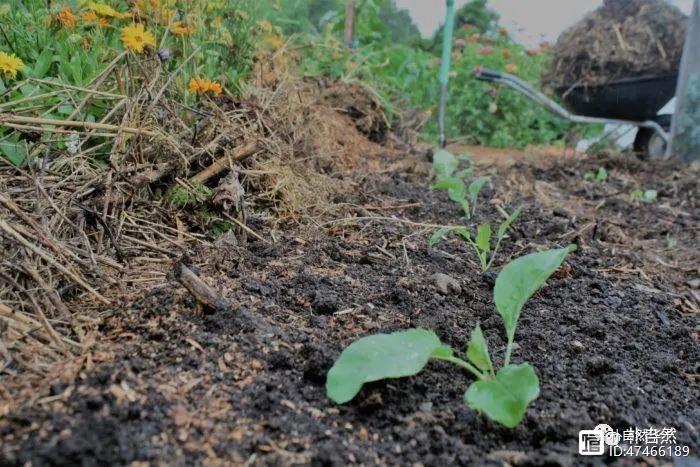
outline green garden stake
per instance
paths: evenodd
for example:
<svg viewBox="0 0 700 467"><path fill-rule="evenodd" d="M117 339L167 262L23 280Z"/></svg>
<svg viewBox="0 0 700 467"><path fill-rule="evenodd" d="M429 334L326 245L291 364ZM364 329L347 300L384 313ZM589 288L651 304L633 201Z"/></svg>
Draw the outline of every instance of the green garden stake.
<svg viewBox="0 0 700 467"><path fill-rule="evenodd" d="M455 4L455 0L446 0L447 11L443 33L443 39L441 65L439 77L440 87L440 99L438 113L438 120L440 136L439 144L441 149L444 149L446 145L445 124L445 116L449 76L452 48L452 40L454 28Z"/></svg>

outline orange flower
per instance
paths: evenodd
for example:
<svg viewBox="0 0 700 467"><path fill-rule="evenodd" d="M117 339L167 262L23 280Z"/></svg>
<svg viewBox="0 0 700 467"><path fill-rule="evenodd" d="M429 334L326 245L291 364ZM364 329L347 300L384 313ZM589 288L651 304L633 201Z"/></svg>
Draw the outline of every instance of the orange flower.
<svg viewBox="0 0 700 467"><path fill-rule="evenodd" d="M87 23L91 25L97 25L101 27L109 28L113 27L105 17L99 17L92 11L87 11L81 15L81 19Z"/></svg>
<svg viewBox="0 0 700 467"><path fill-rule="evenodd" d="M512 53L510 50L504 48L503 50L502 48L502 54L504 58L508 58L512 57L513 54Z"/></svg>
<svg viewBox="0 0 700 467"><path fill-rule="evenodd" d="M517 64L513 63L510 63L505 66L505 70L508 74L509 73L513 74L518 72L518 68Z"/></svg>
<svg viewBox="0 0 700 467"><path fill-rule="evenodd" d="M199 95L203 95L207 93L211 93L215 96L219 96L222 92L222 88L220 84L212 81L205 80L201 78L192 78L189 83L189 89L190 91Z"/></svg>
<svg viewBox="0 0 700 467"><path fill-rule="evenodd" d="M176 35L183 36L192 34L192 30L186 25L179 21L175 21L171 26L171 31Z"/></svg>
<svg viewBox="0 0 700 467"><path fill-rule="evenodd" d="M483 40L486 44L490 44L494 41L493 40L490 36L485 36L484 35Z"/></svg>
<svg viewBox="0 0 700 467"><path fill-rule="evenodd" d="M508 36L508 30L502 27L500 28L499 29L499 34L502 36Z"/></svg>
<svg viewBox="0 0 700 467"><path fill-rule="evenodd" d="M64 28L69 29L74 29L76 25L77 17L69 6L64 6L60 11L57 16L59 22Z"/></svg>
<svg viewBox="0 0 700 467"><path fill-rule="evenodd" d="M481 37L480 34L476 33L471 35L470 35L468 39L468 42L472 43L477 42L480 38Z"/></svg>
<svg viewBox="0 0 700 467"><path fill-rule="evenodd" d="M483 46L479 51L480 54L484 56L490 55L493 51L493 47L491 46Z"/></svg>

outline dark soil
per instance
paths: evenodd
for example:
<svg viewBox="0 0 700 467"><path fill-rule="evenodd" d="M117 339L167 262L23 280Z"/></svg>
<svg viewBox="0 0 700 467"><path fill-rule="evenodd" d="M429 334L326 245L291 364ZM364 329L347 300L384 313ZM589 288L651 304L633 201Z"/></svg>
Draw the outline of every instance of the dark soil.
<svg viewBox="0 0 700 467"><path fill-rule="evenodd" d="M457 223L460 215L442 193L429 190L429 177L422 159L359 182L355 195L336 200L341 218L357 215L363 220L315 220L311 227L290 227L275 234L276 244L250 239L247 249L203 247L188 252L184 261L231 303L229 308L198 314L192 297L174 279L106 312L99 351L94 353L94 368L75 380L57 381L47 389L45 402L21 408L0 419L1 465L120 465L143 462L183 465L202 464L343 465L348 463L406 465L569 465L601 462L577 457L578 432L604 422L617 429L676 427L678 443L697 455L700 444L700 359L697 291L686 283L697 278L699 221L697 171L666 165L643 164L618 156L499 168L493 186L485 190L477 221L500 222L497 203L509 212L522 202L526 207L496 263L539 249L575 243L580 247L523 309L513 361L529 361L537 368L542 394L530 407L521 426L507 430L472 411L461 401L471 377L446 364L433 363L419 376L367 385L353 402L338 407L325 397L325 375L342 348L360 336L418 326L434 329L443 341L460 350L479 321L499 364L505 342L502 324L491 299L496 271L482 275L473 254L458 239L427 247L428 227L385 219L391 216L420 223ZM448 274L461 284L460 294L439 295L430 277L436 273ZM659 190L657 203L631 203L628 191L635 187ZM584 173L603 165L611 175L607 182L583 183ZM251 218L251 227L268 238L265 222Z"/></svg>

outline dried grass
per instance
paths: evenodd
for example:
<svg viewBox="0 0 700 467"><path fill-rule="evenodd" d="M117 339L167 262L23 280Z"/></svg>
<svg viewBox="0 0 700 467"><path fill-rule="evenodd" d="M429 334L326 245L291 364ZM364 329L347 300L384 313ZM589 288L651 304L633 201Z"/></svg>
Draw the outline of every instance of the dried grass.
<svg viewBox="0 0 700 467"><path fill-rule="evenodd" d="M606 0L602 6L589 14L562 34L552 50L552 59L549 69L542 78L543 83L557 85L602 85L619 78L647 75L676 73L678 69L683 48L687 19L678 8L662 0Z"/></svg>
<svg viewBox="0 0 700 467"><path fill-rule="evenodd" d="M163 284L173 261L190 243L208 241L208 234L187 223L187 212L178 210L158 195L169 186L203 183L214 189L230 168L240 175L246 209L285 219L298 219L324 212L334 196L353 187L335 175L360 167L373 170L372 155L389 150L367 139L386 120L376 99L356 86L337 84L330 87L322 83L296 80L281 75L251 87L238 99L226 94L192 109L178 101L172 85L181 68L166 76L156 61L133 62L135 57L123 54L84 89L47 82L35 82L41 91L30 98L2 104L2 121L29 142L30 163L15 168L0 158L0 333L0 375L50 375L60 361L77 371L89 363L96 344L100 313L150 287ZM47 118L51 109L27 105L41 100L42 96L59 96L80 110L96 99L106 100L113 110L95 125L76 121L77 111L63 122ZM58 150L47 142L78 137L78 151ZM100 145L88 144L88 137L99 134L104 139ZM344 88L352 109L337 101ZM222 217L234 219L234 212L221 212Z"/></svg>

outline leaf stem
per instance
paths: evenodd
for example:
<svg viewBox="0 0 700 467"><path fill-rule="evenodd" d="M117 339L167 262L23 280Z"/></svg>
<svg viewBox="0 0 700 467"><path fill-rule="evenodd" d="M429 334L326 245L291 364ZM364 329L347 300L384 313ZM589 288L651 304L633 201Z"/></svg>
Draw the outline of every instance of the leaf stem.
<svg viewBox="0 0 700 467"><path fill-rule="evenodd" d="M479 379L482 380L486 379L482 373L475 367L469 363L457 357L452 356L448 357L433 356L433 358L450 362L459 366L465 369L471 373Z"/></svg>
<svg viewBox="0 0 700 467"><path fill-rule="evenodd" d="M502 237L499 237L496 244L491 256L491 257L485 269L483 269L484 272L489 269L492 265L494 261L501 243Z"/></svg>
<svg viewBox="0 0 700 467"><path fill-rule="evenodd" d="M503 365L504 367L508 365L510 360L511 355L513 348L513 340L509 338L506 348L504 360L504 364Z"/></svg>

